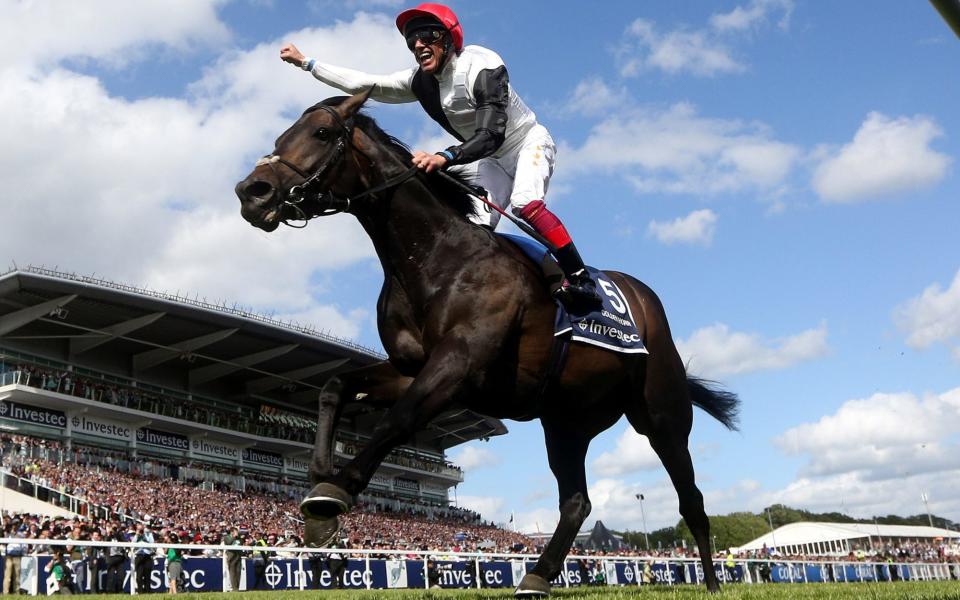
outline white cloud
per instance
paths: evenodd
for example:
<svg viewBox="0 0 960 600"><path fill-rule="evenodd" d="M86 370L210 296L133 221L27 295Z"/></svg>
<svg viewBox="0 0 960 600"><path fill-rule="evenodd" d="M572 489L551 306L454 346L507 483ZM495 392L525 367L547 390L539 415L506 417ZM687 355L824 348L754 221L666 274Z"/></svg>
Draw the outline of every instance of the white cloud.
<svg viewBox="0 0 960 600"><path fill-rule="evenodd" d="M746 6L737 6L731 12L714 14L709 21L710 26L697 29L682 27L664 32L659 31L654 23L645 19L637 19L628 26L617 51L620 62L620 74L626 77L636 76L646 71L659 70L672 74L685 72L698 76L709 76L743 72L748 67L735 57L733 47L739 40L733 36L752 30L757 31L776 13L782 14L777 24L782 30L787 28L793 7L793 0L753 0Z"/></svg>
<svg viewBox="0 0 960 600"><path fill-rule="evenodd" d="M523 533L539 533L543 532L548 533L554 531L559 519L559 510L556 508L538 508L533 510L516 512L514 514L516 530ZM510 518L508 512L506 519L502 519L504 522Z"/></svg>
<svg viewBox="0 0 960 600"><path fill-rule="evenodd" d="M320 28L307 28L285 34L283 38L263 43L248 51L236 51L223 54L206 71L203 79L191 86L191 92L201 97L204 102L225 111L227 107L238 106L271 114L296 113L324 98L345 93L322 83L295 67L279 60L279 47L286 42L292 42L306 55L320 58L330 64L347 65L358 70L371 73L389 73L411 68L412 60L391 19L377 14L358 13L352 21L339 21L330 27ZM364 51L359 53L355 49L355 40L363 40Z"/></svg>
<svg viewBox="0 0 960 600"><path fill-rule="evenodd" d="M253 165L253 159L271 150L274 138L292 122L289 115L335 92L277 58L282 39L214 58L204 78L192 86L189 98L148 97L134 101L111 95L98 79L62 68L50 69L50 62L60 59L105 61L118 52L130 61L157 47L181 50L196 40L228 36L213 10L218 3L185 2L181 10L165 2L160 13L153 4L116 3L121 26L103 16L114 3L69 3L48 21L40 19L47 3L22 3L0 27L37 28L36 21L67 42L51 43L50 56L37 68L33 56L15 52L5 56L4 85L0 87L0 129L9 143L0 146L0 176L16 193L5 201L7 232L0 241L0 254L19 264L41 264L175 292L239 304L309 324L340 336L356 336L368 319L365 310L329 305L315 281L342 268L373 257L373 249L362 230L349 215L314 220L304 232L283 228L269 235L243 222L232 187ZM351 21L289 34L306 49L378 72L395 71L410 62L392 22L384 17L360 15ZM355 39L365 39L365 53L351 57L345 51ZM85 33L78 31L88 21L97 23Z"/></svg>
<svg viewBox="0 0 960 600"><path fill-rule="evenodd" d="M391 8L398 7L404 4L404 0L310 0L309 5L312 10L319 13L327 10L331 7L350 10L363 9Z"/></svg>
<svg viewBox="0 0 960 600"><path fill-rule="evenodd" d="M777 339L767 340L757 334L731 331L726 324L719 323L697 330L687 339L677 341L677 348L692 372L708 378L766 370L782 369L824 356L829 350L826 325L822 324L818 328L806 330L797 334Z"/></svg>
<svg viewBox="0 0 960 600"><path fill-rule="evenodd" d="M590 527L597 520L602 520L607 527L620 530L642 531L645 520L647 532L674 525L680 520L678 495L670 480L665 477L654 482L638 483L611 478L597 480L588 489L592 510L587 522ZM708 514L720 514L743 509L745 501L757 492L758 484L749 480L736 483L727 488L704 492L705 508ZM642 508L638 495L644 495Z"/></svg>
<svg viewBox="0 0 960 600"><path fill-rule="evenodd" d="M219 20L215 10L224 0L148 0L133 2L122 0L93 0L81 2L20 2L3 0L3 18L0 22L0 66L41 66L45 68L66 58L91 59L118 66L143 58L151 45L157 45L183 52L195 46L209 46L227 41L230 34L225 24Z"/></svg>
<svg viewBox="0 0 960 600"><path fill-rule="evenodd" d="M496 466L502 462L502 458L491 450L487 448L474 445L465 445L457 454L450 457L451 462L459 466L467 472L479 469Z"/></svg>
<svg viewBox="0 0 960 600"><path fill-rule="evenodd" d="M793 0L753 0L746 6L738 6L727 13L720 13L712 15L710 19L710 24L713 29L720 32L736 32L755 28L766 23L771 14L777 12L782 13L777 25L782 29L787 29L794 5Z"/></svg>
<svg viewBox="0 0 960 600"><path fill-rule="evenodd" d="M710 76L722 73L734 73L741 72L746 68L732 57L731 50L722 42L714 38L706 31L675 30L664 33L658 32L653 22L643 19L637 19L627 29L619 53L624 59L619 71L621 75L627 77L636 76L645 71L657 69L673 74L687 72L701 76Z"/></svg>
<svg viewBox="0 0 960 600"><path fill-rule="evenodd" d="M776 445L789 455L805 457L807 462L797 479L781 489L760 494L760 500L764 505L778 502L811 510L842 510L854 516L885 514L915 515L925 511L920 499L921 491L929 494L931 512L949 516L960 512L960 466L955 458L960 454L956 433L960 428L960 387L937 394L877 393L868 398L846 401L835 413L790 429L775 439Z"/></svg>
<svg viewBox="0 0 960 600"><path fill-rule="evenodd" d="M654 470L662 468L659 458L651 447L647 438L639 434L628 425L618 439L615 448L611 451L603 453L592 462L592 470L602 477L615 477L639 471Z"/></svg>
<svg viewBox="0 0 960 600"><path fill-rule="evenodd" d="M818 195L826 202L851 203L927 188L941 181L945 176L951 161L947 155L935 151L929 144L943 134L933 118L923 116L891 118L877 112L870 112L851 142L838 149L820 148L815 154L822 157L814 173L812 184Z"/></svg>
<svg viewBox="0 0 960 600"><path fill-rule="evenodd" d="M562 114L574 114L588 116L597 116L604 115L614 109L624 106L629 103L629 97L625 87L611 88L601 77L591 77L579 82L563 106L558 112Z"/></svg>
<svg viewBox="0 0 960 600"><path fill-rule="evenodd" d="M874 481L865 480L861 473L849 472L821 478L811 477L800 477L783 488L755 495L756 508L779 503L816 512L842 512L857 518L867 518L878 515L918 515L927 511L920 494L928 494L930 513L954 518L960 511L960 469Z"/></svg>
<svg viewBox="0 0 960 600"><path fill-rule="evenodd" d="M909 300L894 311L894 319L901 331L907 334L907 343L914 348L926 348L936 343L955 343L953 352L960 360L960 305L960 269L951 284L945 291L937 282L926 288L920 295Z"/></svg>
<svg viewBox="0 0 960 600"><path fill-rule="evenodd" d="M865 399L851 400L843 404L835 414L823 417L814 423L807 423L790 429L776 438L776 444L790 455L807 455L810 461L802 473L808 475L830 475L853 471L862 472L864 478L878 480L903 477L907 474L959 468L956 460L960 447L949 439L960 429L960 387L938 395L930 393L922 398L910 393L879 393Z"/></svg>
<svg viewBox="0 0 960 600"><path fill-rule="evenodd" d="M930 511L949 517L960 513L960 466L955 459L960 450L955 431L960 430L960 387L938 394L876 394L867 399L847 401L834 414L790 429L775 438L774 443L787 454L808 459L797 478L779 489L764 490L757 481L746 479L721 488L706 489L703 485L705 469L698 463L699 479L708 515L747 510L757 511L772 504L779 503L814 511L843 511L855 517L889 514L914 515L924 511L920 497L921 491L930 495ZM588 525L599 519L612 528L640 530L642 517L636 494L645 494L644 505L648 530L675 524L679 518L676 493L668 479L641 484L610 477L595 481L588 490L593 508ZM610 462L627 447L625 431L615 451L609 453ZM596 472L600 466L598 460L593 466ZM626 470L610 473L625 474Z"/></svg>
<svg viewBox="0 0 960 600"><path fill-rule="evenodd" d="M711 209L700 209L692 212L686 216L667 222L651 221L648 226L648 233L656 238L661 242L667 244L679 243L709 245L712 241L717 220L716 214Z"/></svg>
<svg viewBox="0 0 960 600"><path fill-rule="evenodd" d="M457 505L480 514L483 519L497 523L506 522L509 518L509 514L505 519L503 510L504 500L502 497L476 496L457 496Z"/></svg>
<svg viewBox="0 0 960 600"><path fill-rule="evenodd" d="M777 194L781 190L800 153L796 147L774 140L769 129L761 124L702 117L691 104L678 103L665 110L647 109L630 109L609 117L593 127L582 146L558 153L558 173L603 171L625 173L626 178L641 192L655 192L706 195L748 190L754 190L767 195Z"/></svg>

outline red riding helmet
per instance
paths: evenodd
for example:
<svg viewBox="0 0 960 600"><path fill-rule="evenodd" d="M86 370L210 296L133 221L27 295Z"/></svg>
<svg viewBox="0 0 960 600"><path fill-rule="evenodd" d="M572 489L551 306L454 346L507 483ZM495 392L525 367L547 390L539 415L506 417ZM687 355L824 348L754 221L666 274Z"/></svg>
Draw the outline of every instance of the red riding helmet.
<svg viewBox="0 0 960 600"><path fill-rule="evenodd" d="M462 49L464 40L462 28L456 15L450 8L444 5L433 3L422 3L416 7L401 12L396 19L396 24L400 32L405 35L405 27L410 20L419 17L431 17L439 21L450 33L455 51L459 53Z"/></svg>

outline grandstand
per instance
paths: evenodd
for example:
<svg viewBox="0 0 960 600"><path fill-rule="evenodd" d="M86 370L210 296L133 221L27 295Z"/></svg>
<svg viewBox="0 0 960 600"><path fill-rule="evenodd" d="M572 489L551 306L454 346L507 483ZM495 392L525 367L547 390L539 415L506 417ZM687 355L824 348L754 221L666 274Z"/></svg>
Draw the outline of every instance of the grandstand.
<svg viewBox="0 0 960 600"><path fill-rule="evenodd" d="M384 359L378 352L304 326L284 323L242 309L40 268L15 269L0 276L0 433L50 440L68 460L81 449L86 457L116 455L116 460L151 461L175 478L242 490L253 485L293 496L305 486L315 427L317 393L330 376ZM502 422L466 410L442 414L411 442L391 454L372 480L366 501L380 505L448 506L451 488L464 480L462 470L446 461L446 450L463 442L507 433ZM346 406L335 444L335 461L341 465L361 447L381 413L360 401Z"/></svg>

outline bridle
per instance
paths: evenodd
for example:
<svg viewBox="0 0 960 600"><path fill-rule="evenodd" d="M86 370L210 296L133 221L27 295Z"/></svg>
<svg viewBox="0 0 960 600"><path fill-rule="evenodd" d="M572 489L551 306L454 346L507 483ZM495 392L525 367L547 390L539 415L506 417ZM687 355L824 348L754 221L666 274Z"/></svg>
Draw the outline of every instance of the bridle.
<svg viewBox="0 0 960 600"><path fill-rule="evenodd" d="M337 196L328 184L325 190L321 188L324 179L328 173L344 159L353 133L352 123L344 119L333 107L321 103L315 107L327 112L340 127L339 135L333 150L311 175L291 162L276 154L267 155L257 161L256 166L268 165L277 176L277 164L284 165L304 180L288 189L280 203L281 223L294 228L304 228L310 219L319 216L328 216L344 212L350 212L351 202L370 196L398 185L416 174L418 167L413 167L375 187L371 188L352 198ZM307 198L315 198L318 208L309 214L300 206ZM299 224L292 224L291 220L283 217L283 209L290 209L295 215L292 221Z"/></svg>

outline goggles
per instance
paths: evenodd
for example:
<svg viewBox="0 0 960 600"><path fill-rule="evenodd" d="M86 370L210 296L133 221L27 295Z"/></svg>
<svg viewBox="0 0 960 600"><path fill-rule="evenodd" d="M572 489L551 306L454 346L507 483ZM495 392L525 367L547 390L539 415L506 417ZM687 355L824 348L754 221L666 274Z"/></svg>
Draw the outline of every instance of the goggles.
<svg viewBox="0 0 960 600"><path fill-rule="evenodd" d="M421 28L411 32L406 35L406 42L409 50L413 50L418 40L425 45L430 45L441 41L447 33L445 29L437 27L432 27L428 28Z"/></svg>

